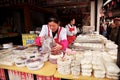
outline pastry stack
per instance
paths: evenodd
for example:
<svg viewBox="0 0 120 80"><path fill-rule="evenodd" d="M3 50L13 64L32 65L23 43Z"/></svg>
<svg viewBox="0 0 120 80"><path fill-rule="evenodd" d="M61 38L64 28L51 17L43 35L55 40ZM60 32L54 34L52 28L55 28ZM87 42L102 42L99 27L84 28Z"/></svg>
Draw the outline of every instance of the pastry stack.
<svg viewBox="0 0 120 80"><path fill-rule="evenodd" d="M105 45L105 47L108 53L112 59L116 62L117 58L117 50L118 52L117 48L118 46L113 42L109 40L108 40Z"/></svg>
<svg viewBox="0 0 120 80"><path fill-rule="evenodd" d="M0 64L4 65L11 66L14 64L14 55L12 54L9 55L2 58L0 58Z"/></svg>
<svg viewBox="0 0 120 80"><path fill-rule="evenodd" d="M106 61L105 65L106 69L106 77L109 78L117 80L119 79L119 75L120 71L119 67L114 63L110 62L112 63L109 62L108 64Z"/></svg>
<svg viewBox="0 0 120 80"><path fill-rule="evenodd" d="M92 56L88 56L86 55L82 58L81 59L81 67L82 75L85 76L91 76L92 68Z"/></svg>
<svg viewBox="0 0 120 80"><path fill-rule="evenodd" d="M5 43L4 45L3 43L3 48L12 48L13 47L13 43Z"/></svg>
<svg viewBox="0 0 120 80"><path fill-rule="evenodd" d="M83 57L83 53L82 52L78 52L75 54L75 58L72 60L71 65L71 73L74 77L78 77L80 73L81 67L81 58Z"/></svg>
<svg viewBox="0 0 120 80"><path fill-rule="evenodd" d="M113 42L109 40L107 40L105 44L105 47L108 49L117 49L118 46Z"/></svg>
<svg viewBox="0 0 120 80"><path fill-rule="evenodd" d="M13 54L13 49L15 48L8 48L10 49L6 49L0 50L0 64L5 65L12 66L14 63L14 59L16 56L17 55Z"/></svg>
<svg viewBox="0 0 120 80"><path fill-rule="evenodd" d="M40 51L37 55L36 53L36 57L41 58L44 62L48 61L48 58L50 53L42 51Z"/></svg>
<svg viewBox="0 0 120 80"><path fill-rule="evenodd" d="M77 42L83 43L81 42L88 43L86 42L92 43L90 42L95 43L93 42L97 43L101 43L102 41L101 36L94 34L91 34L87 35L81 35L77 36L76 40L74 41Z"/></svg>
<svg viewBox="0 0 120 80"><path fill-rule="evenodd" d="M52 54L52 52L49 56L49 62L54 63L52 64L57 64L57 59L63 57L63 52L60 51L59 50L57 54Z"/></svg>
<svg viewBox="0 0 120 80"><path fill-rule="evenodd" d="M36 70L40 69L44 66L44 62L41 58L33 57L35 58L31 58L27 59L26 64L27 68L31 70Z"/></svg>
<svg viewBox="0 0 120 80"><path fill-rule="evenodd" d="M27 49L27 47L23 46L17 46L14 50L13 48L13 53L17 54L18 55L24 55L25 53L25 49Z"/></svg>
<svg viewBox="0 0 120 80"><path fill-rule="evenodd" d="M71 60L67 58L63 57L62 57L58 59L57 62L58 68L57 69L60 74L66 75L70 74L71 68L70 70L71 64Z"/></svg>
<svg viewBox="0 0 120 80"><path fill-rule="evenodd" d="M77 52L75 55L75 59L81 62L81 57L82 59L84 55L83 52Z"/></svg>
<svg viewBox="0 0 120 80"><path fill-rule="evenodd" d="M80 74L80 59L76 58L75 59L71 61L71 73L73 76L78 77Z"/></svg>
<svg viewBox="0 0 120 80"><path fill-rule="evenodd" d="M105 76L105 68L102 60L102 56L95 56L94 54L92 62L93 68L93 75L97 78L104 78Z"/></svg>
<svg viewBox="0 0 120 80"><path fill-rule="evenodd" d="M25 65L26 60L27 62L27 57L23 56L16 56L18 57L14 58L15 65L18 67L24 67Z"/></svg>
<svg viewBox="0 0 120 80"><path fill-rule="evenodd" d="M25 52L25 56L27 56L27 58L31 58L35 57L38 53L38 51L37 47L30 47L26 49Z"/></svg>
<svg viewBox="0 0 120 80"><path fill-rule="evenodd" d="M108 53L114 61L115 63L117 60L117 54L118 50L116 49L110 49L108 52Z"/></svg>
<svg viewBox="0 0 120 80"><path fill-rule="evenodd" d="M71 49L66 49L65 53L65 57L72 60L74 59L77 52Z"/></svg>
<svg viewBox="0 0 120 80"><path fill-rule="evenodd" d="M117 80L119 79L118 76L119 78L120 69L113 60L110 56L106 55L104 55L103 58L106 72L106 77L109 78Z"/></svg>

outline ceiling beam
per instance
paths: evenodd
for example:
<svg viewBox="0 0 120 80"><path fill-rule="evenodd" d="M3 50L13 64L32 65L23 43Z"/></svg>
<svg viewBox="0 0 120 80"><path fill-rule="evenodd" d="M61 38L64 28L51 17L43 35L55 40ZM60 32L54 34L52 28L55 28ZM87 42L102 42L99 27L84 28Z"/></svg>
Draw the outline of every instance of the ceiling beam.
<svg viewBox="0 0 120 80"><path fill-rule="evenodd" d="M78 6L82 5L80 6L84 5L88 5L90 3L88 2L71 2L73 3L69 2L70 3L60 3L52 4L48 4L42 7L48 8L47 7L51 8L49 7L58 7L71 6Z"/></svg>

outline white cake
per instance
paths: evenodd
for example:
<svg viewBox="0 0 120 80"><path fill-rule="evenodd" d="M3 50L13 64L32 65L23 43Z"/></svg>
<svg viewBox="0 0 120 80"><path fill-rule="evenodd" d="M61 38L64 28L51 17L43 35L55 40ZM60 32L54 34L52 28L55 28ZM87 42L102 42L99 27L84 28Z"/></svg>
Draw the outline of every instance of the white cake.
<svg viewBox="0 0 120 80"><path fill-rule="evenodd" d="M3 43L3 48L12 48L13 47L13 43L5 43L4 45Z"/></svg>

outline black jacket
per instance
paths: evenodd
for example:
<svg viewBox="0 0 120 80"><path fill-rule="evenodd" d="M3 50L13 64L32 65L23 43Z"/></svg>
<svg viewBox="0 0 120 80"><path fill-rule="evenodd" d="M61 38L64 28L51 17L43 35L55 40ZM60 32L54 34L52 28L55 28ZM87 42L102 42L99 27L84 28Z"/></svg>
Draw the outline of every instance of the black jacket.
<svg viewBox="0 0 120 80"><path fill-rule="evenodd" d="M118 49L117 60L117 64L119 67L120 69L120 27L119 25L118 33L116 39L116 44L118 45Z"/></svg>

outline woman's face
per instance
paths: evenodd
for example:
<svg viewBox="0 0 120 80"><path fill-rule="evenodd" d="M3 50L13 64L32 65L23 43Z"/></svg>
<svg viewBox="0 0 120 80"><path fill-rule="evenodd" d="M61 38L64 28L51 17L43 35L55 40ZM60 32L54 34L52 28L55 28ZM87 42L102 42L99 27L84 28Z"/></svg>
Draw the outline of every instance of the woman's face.
<svg viewBox="0 0 120 80"><path fill-rule="evenodd" d="M73 24L75 24L75 19L72 19L70 23Z"/></svg>
<svg viewBox="0 0 120 80"><path fill-rule="evenodd" d="M53 22L49 22L48 25L52 31L53 32L55 32L58 28L59 27L58 24L52 21Z"/></svg>

